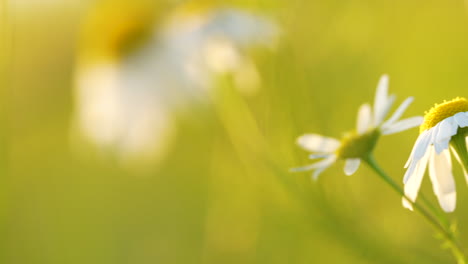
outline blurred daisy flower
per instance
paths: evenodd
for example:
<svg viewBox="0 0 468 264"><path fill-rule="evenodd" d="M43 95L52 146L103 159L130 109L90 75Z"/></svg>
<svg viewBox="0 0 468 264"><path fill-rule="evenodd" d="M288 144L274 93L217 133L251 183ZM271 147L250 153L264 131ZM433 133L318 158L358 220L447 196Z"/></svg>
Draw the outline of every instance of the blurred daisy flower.
<svg viewBox="0 0 468 264"><path fill-rule="evenodd" d="M168 10L155 5L159 1L136 2L109 1L90 12L83 28L83 34L77 60L75 97L74 130L99 146L113 149L124 158L147 156L162 157L171 143L175 133L175 113L187 107L192 107L194 102L207 101L209 92L215 85L214 80L217 75L229 74L236 83L240 93L250 95L255 93L260 81L260 77L253 61L249 56L249 50L256 47L264 48L275 44L278 33L276 24L262 16L239 9L227 8L205 8L201 10L182 11L182 6L169 14L159 10Z"/></svg>
<svg viewBox="0 0 468 264"><path fill-rule="evenodd" d="M362 105L358 111L357 124L356 130L346 134L340 140L315 134L306 134L298 138L297 142L299 146L308 151L313 152L309 157L312 159L323 159L320 161L303 167L291 169L294 171L301 171L314 170L312 177L314 180L327 168L340 159L345 161L344 174L349 175L354 174L360 166L361 160L368 158L381 135L387 135L403 131L420 125L424 118L418 116L400 120L404 112L414 99L411 97L407 98L397 109L389 119L385 120L395 100L395 95L388 95L388 75L383 75L378 84L374 101L373 114L371 107L368 103Z"/></svg>
<svg viewBox="0 0 468 264"><path fill-rule="evenodd" d="M407 170L403 180L405 185L404 187L405 195L414 202L417 197L426 167L429 166L429 176L433 186L433 190L438 199L440 205L444 211L449 212L455 211L456 203L456 195L455 184L452 172L452 164L450 154L450 149L458 161L462 166L466 179L468 180L468 175L467 171L468 167L467 139L468 131L468 101L464 98L456 98L450 101L447 101L441 104L437 104L427 112L424 117L424 121L420 127L420 134L416 141L408 161L405 166ZM403 198L403 205L412 210L412 204Z"/></svg>

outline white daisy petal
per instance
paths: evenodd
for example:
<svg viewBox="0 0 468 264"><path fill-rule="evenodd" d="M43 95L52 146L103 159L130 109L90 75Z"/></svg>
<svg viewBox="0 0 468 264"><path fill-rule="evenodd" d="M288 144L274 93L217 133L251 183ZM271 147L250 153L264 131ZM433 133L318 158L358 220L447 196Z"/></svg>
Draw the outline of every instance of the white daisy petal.
<svg viewBox="0 0 468 264"><path fill-rule="evenodd" d="M445 149L442 153L438 155L435 151L431 151L431 156L429 162L429 175L432 182L434 192L438 199L440 205L445 212L453 212L455 208L456 204L456 195L455 184L452 172L452 165L450 157L450 153L448 149Z"/></svg>
<svg viewBox="0 0 468 264"><path fill-rule="evenodd" d="M417 166L418 162L428 151L430 139L432 138L432 130L427 130L425 131L419 135L413 148L409 158L404 167L404 168L408 168L405 174L403 179L403 183L406 184L409 178L413 173Z"/></svg>
<svg viewBox="0 0 468 264"><path fill-rule="evenodd" d="M441 142L448 139L449 141L452 136L456 134L458 127L458 126L453 116L452 116L443 120L439 123L436 125L439 126L439 130L437 134L436 135L434 142Z"/></svg>
<svg viewBox="0 0 468 264"><path fill-rule="evenodd" d="M317 180L319 175L325 170L331 166L336 160L338 158L334 155L331 155L330 157L322 161L321 166L315 170L313 174L312 173L312 178L313 180Z"/></svg>
<svg viewBox="0 0 468 264"><path fill-rule="evenodd" d="M361 160L359 158L355 158L353 159L346 159L345 164L344 170L345 174L349 176L355 173L359 167L360 165Z"/></svg>
<svg viewBox="0 0 468 264"><path fill-rule="evenodd" d="M309 159L315 159L326 158L332 154L311 154L310 156L309 154Z"/></svg>
<svg viewBox="0 0 468 264"><path fill-rule="evenodd" d="M340 146L340 142L336 139L315 134L307 134L298 138L297 143L303 148L309 151L315 152L319 152L330 153L334 151Z"/></svg>
<svg viewBox="0 0 468 264"><path fill-rule="evenodd" d="M429 154L430 154L430 151L427 151L421 159L416 163L416 167L412 173L409 177L404 187L404 192L407 197L413 202L416 200L421 184L423 177L425 171L427 166ZM410 202L408 202L404 197L403 199L403 206L408 209L412 210L412 206Z"/></svg>
<svg viewBox="0 0 468 264"><path fill-rule="evenodd" d="M388 97L387 102L386 109L384 109L382 120L380 120L379 124L381 124L382 123L384 118L388 115L388 113L396 100L396 96L392 94Z"/></svg>
<svg viewBox="0 0 468 264"><path fill-rule="evenodd" d="M392 124L392 125L385 129L383 128L382 134L384 135L388 135L396 133L415 127L420 125L423 121L423 117L418 116L414 117L413 117L402 120Z"/></svg>
<svg viewBox="0 0 468 264"><path fill-rule="evenodd" d="M386 107L387 103L388 87L389 79L388 75L385 74L381 76L381 77L378 84L374 101L374 124L377 124L380 119L382 118L383 112Z"/></svg>
<svg viewBox="0 0 468 264"><path fill-rule="evenodd" d="M430 129L431 135L430 141L431 145L432 143L436 142L437 136L439 132L441 125L440 127L440 123L438 123L438 124Z"/></svg>
<svg viewBox="0 0 468 264"><path fill-rule="evenodd" d="M404 168L408 168L409 164L410 165L412 161L413 152L412 152L409 157L407 161L404 166ZM414 148L413 149L414 151Z"/></svg>
<svg viewBox="0 0 468 264"><path fill-rule="evenodd" d="M316 181L320 175L321 173L322 175L323 171L324 171L330 166L324 166L326 167L322 167L314 171L311 176L312 180ZM331 167L331 164L330 165Z"/></svg>
<svg viewBox="0 0 468 264"><path fill-rule="evenodd" d="M423 131L418 137L413 147L409 157L407 161L404 166L404 168L408 168L412 162L414 158L414 154L416 151L416 150L420 144L421 141L426 139L428 132L430 135L430 131L428 130L424 131Z"/></svg>
<svg viewBox="0 0 468 264"><path fill-rule="evenodd" d="M332 163L336 160L336 156L332 154L329 154L322 160L315 163L300 167L290 169L291 172L299 172L311 170L316 169L318 169L326 165L331 161L332 161Z"/></svg>
<svg viewBox="0 0 468 264"><path fill-rule="evenodd" d="M316 181L322 172L326 170L329 167L323 167L321 168L320 168L314 171L311 176L312 180Z"/></svg>
<svg viewBox="0 0 468 264"><path fill-rule="evenodd" d="M310 164L305 166L300 167L292 168L289 169L290 172L302 172L312 170L315 168L314 164Z"/></svg>
<svg viewBox="0 0 468 264"><path fill-rule="evenodd" d="M457 134L459 126L454 117L452 117L451 122L451 134L452 136ZM451 139L451 136L450 137Z"/></svg>
<svg viewBox="0 0 468 264"><path fill-rule="evenodd" d="M430 144L433 144L435 148L436 153L439 154L445 149L447 149L449 143L449 139L438 141L437 142L437 137L441 131L441 122L431 129L432 136L431 134Z"/></svg>
<svg viewBox="0 0 468 264"><path fill-rule="evenodd" d="M403 183L406 184L408 180L413 173L416 167L416 163L417 165L416 161L415 163L411 163L407 169L407 171L406 171L403 179Z"/></svg>
<svg viewBox="0 0 468 264"><path fill-rule="evenodd" d="M412 97L408 97L397 109L389 119L381 126L384 127L390 126L399 119L400 119L403 114L412 102L413 102L414 98Z"/></svg>
<svg viewBox="0 0 468 264"><path fill-rule="evenodd" d="M432 131L430 130L426 130L428 131L424 131L418 138L417 142L415 143L415 147L413 155L413 160L416 162L424 156L424 155L427 151L427 149L430 143L431 135L432 137Z"/></svg>
<svg viewBox="0 0 468 264"><path fill-rule="evenodd" d="M413 211L413 207L411 203L412 202L409 202L404 196L402 199L402 203L403 207L408 209L412 211Z"/></svg>
<svg viewBox="0 0 468 264"><path fill-rule="evenodd" d="M371 124L371 109L370 105L366 103L367 104L363 104L359 109L358 113L357 126L357 130L358 134L362 134L364 133L370 128Z"/></svg>
<svg viewBox="0 0 468 264"><path fill-rule="evenodd" d="M454 118L456 122L459 126L460 127L467 127L468 125L468 117L466 113L461 112L454 115Z"/></svg>
<svg viewBox="0 0 468 264"><path fill-rule="evenodd" d="M436 153L439 154L443 152L443 151L448 149L449 147L450 140L449 139L441 142L435 142L434 145Z"/></svg>
<svg viewBox="0 0 468 264"><path fill-rule="evenodd" d="M391 108L396 99L395 95L390 95L387 100L385 105L381 107L381 111L379 115L375 115L374 125L380 127Z"/></svg>

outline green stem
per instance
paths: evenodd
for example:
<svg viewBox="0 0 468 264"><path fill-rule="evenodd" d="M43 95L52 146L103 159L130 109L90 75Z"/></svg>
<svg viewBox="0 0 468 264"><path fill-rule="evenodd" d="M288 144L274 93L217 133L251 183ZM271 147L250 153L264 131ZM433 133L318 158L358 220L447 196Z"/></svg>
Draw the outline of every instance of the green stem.
<svg viewBox="0 0 468 264"><path fill-rule="evenodd" d="M386 183L390 185L393 190L394 190L412 204L413 208L418 212L438 231L439 231L446 240L452 249L452 253L457 260L459 264L467 264L467 258L462 248L458 242L457 242L455 237L448 227L446 227L442 224L422 206L418 203L414 202L409 198L405 194L403 189L390 177L382 170L375 160L371 154L363 160L368 164L370 168L374 170ZM425 203L429 203L426 199Z"/></svg>

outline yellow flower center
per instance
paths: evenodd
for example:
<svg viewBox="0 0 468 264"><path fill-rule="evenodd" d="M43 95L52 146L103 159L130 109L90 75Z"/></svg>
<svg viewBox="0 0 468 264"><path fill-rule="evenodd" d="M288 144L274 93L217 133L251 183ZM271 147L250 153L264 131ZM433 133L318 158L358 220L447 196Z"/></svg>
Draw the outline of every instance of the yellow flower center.
<svg viewBox="0 0 468 264"><path fill-rule="evenodd" d="M151 3L144 2L137 4L129 4L124 1L113 1L107 0L102 2L94 7L86 16L82 27L80 47L88 59L120 60L122 56L130 54L139 48L152 36L154 27L160 16Z"/></svg>
<svg viewBox="0 0 468 264"><path fill-rule="evenodd" d="M350 158L364 158L370 153L371 153L375 146L380 135L380 131L378 129L374 129L360 135L355 132L352 132L344 135L344 137L342 138L340 147L337 149L336 154L339 158L345 159Z"/></svg>
<svg viewBox="0 0 468 264"><path fill-rule="evenodd" d="M437 104L433 107L427 112L425 114L423 123L420 127L420 133L433 127L443 120L456 114L460 112L468 112L468 100L462 97L458 97L450 101L445 101L441 104Z"/></svg>

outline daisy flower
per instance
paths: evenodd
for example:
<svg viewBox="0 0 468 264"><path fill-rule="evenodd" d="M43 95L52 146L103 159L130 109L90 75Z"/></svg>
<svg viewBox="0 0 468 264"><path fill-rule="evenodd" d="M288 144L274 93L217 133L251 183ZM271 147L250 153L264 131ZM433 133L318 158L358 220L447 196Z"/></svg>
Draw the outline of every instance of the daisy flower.
<svg viewBox="0 0 468 264"><path fill-rule="evenodd" d="M450 101L447 101L441 104L437 104L427 112L424 117L424 121L420 127L420 134L417 139L409 158L405 166L407 170L403 180L405 195L414 202L416 200L425 171L427 166L429 166L429 176L433 186L433 190L443 210L447 212L453 212L456 206L456 195L455 184L452 172L452 163L450 153L450 149L458 161L462 166L466 179L468 179L467 167L468 163L467 146L466 137L468 133L468 101L464 98L456 98ZM412 210L411 203L403 198L403 206Z"/></svg>
<svg viewBox="0 0 468 264"><path fill-rule="evenodd" d="M116 7L115 1L105 1L102 5L98 4L93 10L84 24L75 73L76 78L75 95L76 103L72 131L104 149L114 150L124 160L140 160L147 157L153 160L162 159L167 152L177 133L176 122L176 114L201 103L209 103L210 94L216 87L216 77L220 75L231 75L241 94L248 96L254 94L260 83L260 75L249 52L252 48L265 48L277 41L278 29L276 23L266 17L240 9L208 7L200 11L183 12L184 4L169 14L158 14L159 8L152 5L122 4Z"/></svg>
<svg viewBox="0 0 468 264"><path fill-rule="evenodd" d="M315 134L306 134L298 138L297 142L299 146L308 151L313 152L310 156L311 159L323 159L313 164L291 170L298 171L314 170L312 177L314 180L327 168L340 159L345 161L344 174L349 175L354 174L360 166L361 160L367 158L374 148L378 140L381 135L387 135L403 131L412 128L421 124L424 118L418 116L405 119L399 120L414 98L408 97L397 109L389 119L385 120L395 100L395 95L388 95L388 75L383 75L378 84L373 109L373 114L371 107L368 103L363 104L358 111L357 126L356 130L348 133L340 140Z"/></svg>

